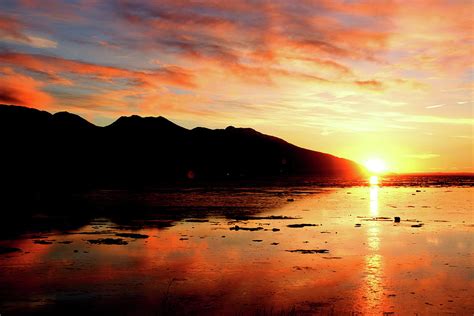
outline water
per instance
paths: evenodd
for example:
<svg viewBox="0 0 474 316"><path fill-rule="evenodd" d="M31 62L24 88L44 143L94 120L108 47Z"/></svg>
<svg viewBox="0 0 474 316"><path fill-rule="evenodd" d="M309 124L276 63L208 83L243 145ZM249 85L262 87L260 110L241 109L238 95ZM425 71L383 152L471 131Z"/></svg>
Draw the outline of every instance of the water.
<svg viewBox="0 0 474 316"><path fill-rule="evenodd" d="M22 249L0 255L0 312L6 315L20 313L51 313L86 314L103 312L125 314L217 314L221 315L272 314L307 314L391 315L472 314L474 310L472 295L474 289L473 220L474 188L467 181L422 179L408 183L406 179L380 181L382 186L351 186L339 183L337 187L315 185L314 181L301 186L226 187L156 190L139 192L119 191L96 191L87 196L88 201L106 212L93 212L75 223L43 225L54 216L36 215L41 225L29 224L24 233L0 241L0 246ZM96 244L107 237L122 244ZM316 224L295 229L291 224ZM393 222L396 216L401 218L400 223ZM301 253L309 249L316 253ZM128 236L122 233L141 234Z"/></svg>

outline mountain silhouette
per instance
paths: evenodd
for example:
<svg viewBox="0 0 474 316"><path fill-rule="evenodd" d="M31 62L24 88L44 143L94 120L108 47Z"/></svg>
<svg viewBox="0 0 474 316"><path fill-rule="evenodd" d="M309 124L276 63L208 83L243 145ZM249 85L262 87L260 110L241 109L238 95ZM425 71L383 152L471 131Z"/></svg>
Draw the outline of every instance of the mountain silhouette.
<svg viewBox="0 0 474 316"><path fill-rule="evenodd" d="M200 127L191 129L181 127L163 117L141 117L136 115L120 118L106 127L99 127L74 114L63 112L54 114L26 107L7 105L0 105L0 131L3 135L1 160L2 176L2 187L15 188L78 188L96 186L124 186L157 185L180 181L214 181L230 179L253 179L262 177L317 176L360 176L362 167L349 160L295 146L281 139L263 134L249 128L237 128L230 126L224 129L209 129Z"/></svg>

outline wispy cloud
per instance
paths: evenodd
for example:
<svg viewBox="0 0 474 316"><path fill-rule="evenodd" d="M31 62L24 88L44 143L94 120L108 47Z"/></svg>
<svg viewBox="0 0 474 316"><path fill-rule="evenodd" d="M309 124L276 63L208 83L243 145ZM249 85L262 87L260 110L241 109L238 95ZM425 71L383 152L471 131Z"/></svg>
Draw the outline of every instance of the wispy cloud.
<svg viewBox="0 0 474 316"><path fill-rule="evenodd" d="M431 109L438 108L445 106L445 104L438 104L434 105L424 107L427 109Z"/></svg>
<svg viewBox="0 0 474 316"><path fill-rule="evenodd" d="M405 157L410 158L425 160L428 159L432 159L440 157L440 155L439 154L427 153L424 153L420 154L413 154L405 155Z"/></svg>

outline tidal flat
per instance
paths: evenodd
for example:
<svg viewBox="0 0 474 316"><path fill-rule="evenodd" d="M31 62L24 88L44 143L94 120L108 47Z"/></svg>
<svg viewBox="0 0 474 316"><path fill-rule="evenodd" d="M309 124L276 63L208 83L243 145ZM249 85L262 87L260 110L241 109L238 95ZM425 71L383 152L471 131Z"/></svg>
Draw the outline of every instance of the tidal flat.
<svg viewBox="0 0 474 316"><path fill-rule="evenodd" d="M474 246L474 188L470 186L401 186L296 187L247 187L130 192L115 190L93 192L87 198L95 203L107 206L108 212L84 219L75 225L44 225L52 216L37 214L43 220L41 225L30 224L19 235L4 237L0 242L0 313L5 315L26 314L76 314L109 313L124 315L292 315L305 314L334 315L421 315L444 314L469 315L474 312ZM115 207L120 210L120 217L112 214Z"/></svg>

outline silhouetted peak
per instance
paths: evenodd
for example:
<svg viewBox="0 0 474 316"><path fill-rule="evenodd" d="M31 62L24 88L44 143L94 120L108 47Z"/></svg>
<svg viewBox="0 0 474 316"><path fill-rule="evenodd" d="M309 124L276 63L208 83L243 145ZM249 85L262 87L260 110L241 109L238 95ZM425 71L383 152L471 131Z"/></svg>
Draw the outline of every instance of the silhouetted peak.
<svg viewBox="0 0 474 316"><path fill-rule="evenodd" d="M176 124L161 116L155 117L143 117L136 115L130 116L123 116L118 119L107 127L117 129L148 130L180 130L184 131L186 129Z"/></svg>
<svg viewBox="0 0 474 316"><path fill-rule="evenodd" d="M96 126L78 115L67 112L57 112L52 116L53 122L56 127L65 128L91 128L96 127Z"/></svg>
<svg viewBox="0 0 474 316"><path fill-rule="evenodd" d="M26 115L30 114L31 115L35 115L50 116L51 114L45 111L38 110L38 109L21 106L13 105L0 104L0 110L2 114L11 114Z"/></svg>
<svg viewBox="0 0 474 316"><path fill-rule="evenodd" d="M264 135L251 128L237 128L233 126L229 126L225 128L225 131L233 134L246 135Z"/></svg>
<svg viewBox="0 0 474 316"><path fill-rule="evenodd" d="M32 128L37 128L43 126L48 123L51 117L50 113L32 108L25 107L21 106L0 104L0 127L5 128L25 128L23 127Z"/></svg>

